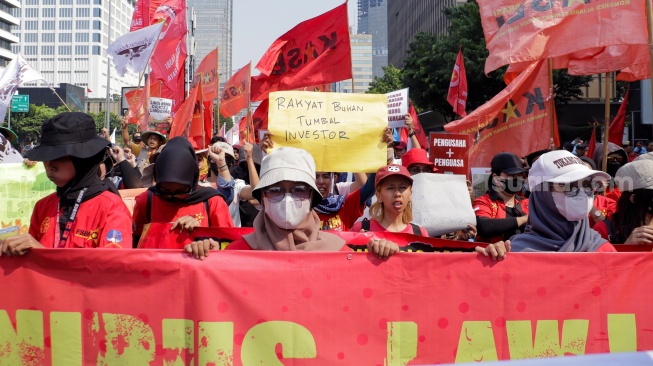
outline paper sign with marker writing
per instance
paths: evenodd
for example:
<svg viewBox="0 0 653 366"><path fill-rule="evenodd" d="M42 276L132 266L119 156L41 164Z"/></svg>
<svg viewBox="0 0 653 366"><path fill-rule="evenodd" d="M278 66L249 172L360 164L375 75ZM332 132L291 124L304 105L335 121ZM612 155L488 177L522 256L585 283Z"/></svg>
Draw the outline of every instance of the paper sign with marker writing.
<svg viewBox="0 0 653 366"><path fill-rule="evenodd" d="M55 186L47 177L43 164L39 163L31 168L27 168L23 163L13 163L9 164L0 164L0 216L1 228L6 228L12 226L18 226L20 234L28 232L28 229L33 209L37 201L55 191Z"/></svg>
<svg viewBox="0 0 653 366"><path fill-rule="evenodd" d="M167 118L171 116L173 100L171 99L150 97L150 106L149 113L150 111L149 129L152 130L158 131L164 134L168 133L170 129L170 122L166 121Z"/></svg>
<svg viewBox="0 0 653 366"><path fill-rule="evenodd" d="M421 173L413 176L412 199L413 222L425 228L431 236L438 236L466 228L468 224L476 225L476 220L466 183L466 177L462 175Z"/></svg>
<svg viewBox="0 0 653 366"><path fill-rule="evenodd" d="M317 171L338 172L346 171L365 172L374 172L381 166L386 164L387 146L381 140L382 133L387 124L388 109L386 95L373 94L323 93L315 92L286 91L270 93L269 118L268 129L273 135L274 148L285 147L295 147L307 150L315 159Z"/></svg>
<svg viewBox="0 0 653 366"><path fill-rule="evenodd" d="M385 94L388 98L388 125L393 128L401 127L405 125L405 116L408 112L408 94L409 88L399 90L395 91Z"/></svg>

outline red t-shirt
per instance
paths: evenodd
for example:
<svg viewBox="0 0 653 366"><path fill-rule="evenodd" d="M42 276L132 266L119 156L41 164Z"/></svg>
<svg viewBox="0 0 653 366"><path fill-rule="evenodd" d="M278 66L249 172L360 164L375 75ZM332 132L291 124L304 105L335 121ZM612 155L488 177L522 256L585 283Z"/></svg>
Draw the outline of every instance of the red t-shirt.
<svg viewBox="0 0 653 366"><path fill-rule="evenodd" d="M379 223L374 219L370 219L370 232L387 232L387 229L385 228ZM362 229L362 222L356 222L353 226L351 230L353 232L360 232ZM412 226L409 223L403 230L398 233L414 234ZM422 236L428 237L428 232L424 228L420 226L420 232Z"/></svg>
<svg viewBox="0 0 653 366"><path fill-rule="evenodd" d="M505 200L498 198L493 200L490 193L486 193L485 195L477 198L473 201L473 207L475 211L475 217L480 217L494 219L504 219L507 217ZM523 212L524 215L528 215L529 200L527 198L523 198L519 196L515 196L515 208L519 208L519 211ZM486 238L479 234L476 238L476 241L480 242L493 243L504 240L504 234L495 236L490 238Z"/></svg>
<svg viewBox="0 0 653 366"><path fill-rule="evenodd" d="M606 242L595 251L598 252L617 252L617 251L613 245L611 243L607 242Z"/></svg>
<svg viewBox="0 0 653 366"><path fill-rule="evenodd" d="M130 214L121 197L106 190L99 195L81 203L67 239L65 248L94 248L101 247L124 248L132 248L132 222ZM61 232L57 227L57 209L59 202L58 196L54 193L39 200L34 207L30 223L29 234L47 248L58 248Z"/></svg>
<svg viewBox="0 0 653 366"><path fill-rule="evenodd" d="M136 227L134 233L138 235L142 234L143 226L148 223L153 222L165 223L169 222L173 222L184 216L191 216L200 222L200 227L209 227L209 222L207 213L203 202L193 204L177 203L172 203L161 199L155 194L152 195L152 199L150 211L150 221L147 220L147 204L148 190L135 197L135 204L133 214L133 219ZM233 227L234 225L227 206L221 196L214 196L208 200L210 215L210 223L212 227Z"/></svg>
<svg viewBox="0 0 653 366"><path fill-rule="evenodd" d="M249 245L245 239L238 239L229 244L224 250L252 250L252 249ZM351 251L353 250L346 245L342 245L344 246L339 250L342 251Z"/></svg>
<svg viewBox="0 0 653 366"><path fill-rule="evenodd" d="M334 214L324 214L317 212L322 224L322 230L343 231L349 231L359 217L360 218L364 213L365 205L360 203L360 188L346 196L345 200L340 210Z"/></svg>

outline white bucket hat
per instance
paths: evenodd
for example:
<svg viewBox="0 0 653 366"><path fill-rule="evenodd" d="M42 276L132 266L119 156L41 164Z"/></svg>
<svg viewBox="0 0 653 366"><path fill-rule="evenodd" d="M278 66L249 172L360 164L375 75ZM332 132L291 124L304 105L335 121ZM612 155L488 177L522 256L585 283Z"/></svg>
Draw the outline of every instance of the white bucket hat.
<svg viewBox="0 0 653 366"><path fill-rule="evenodd" d="M597 178L609 181L610 177L607 173L590 169L580 158L565 150L557 150L543 154L533 165L529 172L528 178L528 182L531 189L545 182L552 183L571 183L588 178L593 179Z"/></svg>
<svg viewBox="0 0 653 366"><path fill-rule="evenodd" d="M262 194L262 190L266 187L270 186L282 181L289 181L306 183L313 189L312 208L322 201L322 197L317 188L315 183L316 167L314 159L306 150L290 147L283 147L275 150L263 158L261 163L260 178L258 183L251 194L261 203Z"/></svg>

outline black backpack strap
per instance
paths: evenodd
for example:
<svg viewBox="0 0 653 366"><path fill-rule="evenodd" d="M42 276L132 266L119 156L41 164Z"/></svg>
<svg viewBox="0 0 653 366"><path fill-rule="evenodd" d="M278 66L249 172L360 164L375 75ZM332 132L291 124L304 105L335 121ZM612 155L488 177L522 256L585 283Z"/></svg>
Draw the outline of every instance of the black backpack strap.
<svg viewBox="0 0 653 366"><path fill-rule="evenodd" d="M207 215L208 225L210 228L211 226L210 209L210 207L207 199L203 202L204 204L205 210Z"/></svg>
<svg viewBox="0 0 653 366"><path fill-rule="evenodd" d="M369 232L370 230L370 221L371 220L365 219L361 222L362 224L362 228L365 232Z"/></svg>
<svg viewBox="0 0 653 366"><path fill-rule="evenodd" d="M148 193L146 207L146 219L147 223L151 223L151 209L153 193L151 190L148 190Z"/></svg>
<svg viewBox="0 0 653 366"><path fill-rule="evenodd" d="M610 219L606 218L604 221L608 232L608 241L611 243L615 243L615 242L617 238L615 228L613 224Z"/></svg>
<svg viewBox="0 0 653 366"><path fill-rule="evenodd" d="M411 223L410 225L412 226L413 234L419 236L421 236L421 230L419 226L415 224Z"/></svg>

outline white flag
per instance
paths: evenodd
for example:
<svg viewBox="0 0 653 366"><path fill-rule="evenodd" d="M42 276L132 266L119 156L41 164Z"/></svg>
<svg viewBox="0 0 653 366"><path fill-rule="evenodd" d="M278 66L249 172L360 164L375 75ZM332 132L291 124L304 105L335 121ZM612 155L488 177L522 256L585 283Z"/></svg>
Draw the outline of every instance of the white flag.
<svg viewBox="0 0 653 366"><path fill-rule="evenodd" d="M127 70L136 73L142 72L145 68L155 47L158 37L165 22L160 22L155 24L124 35L115 40L107 49L107 54L112 57L116 70L121 77L124 76Z"/></svg>
<svg viewBox="0 0 653 366"><path fill-rule="evenodd" d="M115 144L116 142L116 128L114 128L112 133L110 137L110 140L111 144Z"/></svg>
<svg viewBox="0 0 653 366"><path fill-rule="evenodd" d="M41 74L30 66L22 56L21 54L18 54L16 58L10 62L8 66L4 69L0 78L0 121L4 121L6 113L10 106L12 98L21 83L32 82L38 80L44 80Z"/></svg>

